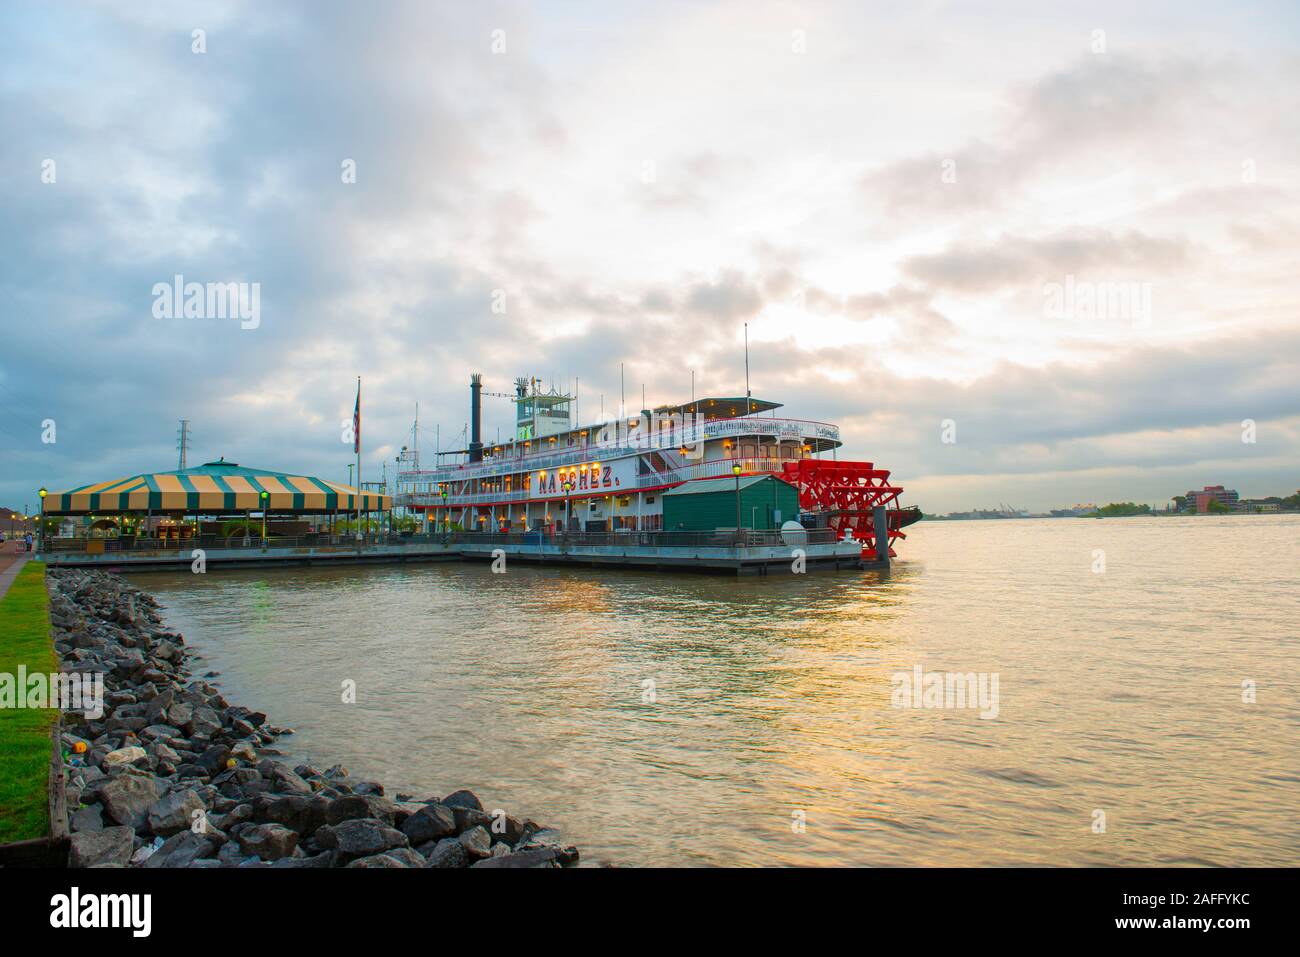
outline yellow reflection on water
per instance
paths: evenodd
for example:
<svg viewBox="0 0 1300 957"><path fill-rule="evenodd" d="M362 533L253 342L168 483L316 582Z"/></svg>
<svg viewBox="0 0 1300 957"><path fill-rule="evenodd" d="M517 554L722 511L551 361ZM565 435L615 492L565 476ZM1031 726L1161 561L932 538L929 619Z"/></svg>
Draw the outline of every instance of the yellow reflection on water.
<svg viewBox="0 0 1300 957"><path fill-rule="evenodd" d="M591 860L643 864L1296 864L1300 835L1292 811L1300 776L1293 746L1296 719L1296 518L1013 521L923 524L912 529L901 560L888 576L842 572L756 579L520 566L494 576L487 564L233 572L138 578L167 604L167 619L222 672L226 695L299 730L285 745L318 764L336 763L422 797L473 787L487 803L560 826ZM1000 675L998 716L990 721L974 710L893 708L891 676L918 665L929 671ZM342 706L337 689L344 677L357 681L358 703ZM1243 676L1267 690L1253 706L1240 700ZM1091 571L1098 547L1107 552L1105 575ZM1203 556L1233 554L1230 570ZM1104 810L1107 830L1093 831L1096 810Z"/></svg>

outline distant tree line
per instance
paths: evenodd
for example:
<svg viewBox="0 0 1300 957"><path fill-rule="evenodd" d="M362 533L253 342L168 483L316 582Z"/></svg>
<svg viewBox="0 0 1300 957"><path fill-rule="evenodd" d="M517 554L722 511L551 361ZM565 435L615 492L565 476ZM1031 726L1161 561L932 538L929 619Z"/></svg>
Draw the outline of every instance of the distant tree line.
<svg viewBox="0 0 1300 957"><path fill-rule="evenodd" d="M1090 513L1090 517L1119 517L1143 515L1152 515L1151 507L1146 504L1138 504L1131 502L1123 502L1121 503L1112 503L1099 507L1095 512Z"/></svg>

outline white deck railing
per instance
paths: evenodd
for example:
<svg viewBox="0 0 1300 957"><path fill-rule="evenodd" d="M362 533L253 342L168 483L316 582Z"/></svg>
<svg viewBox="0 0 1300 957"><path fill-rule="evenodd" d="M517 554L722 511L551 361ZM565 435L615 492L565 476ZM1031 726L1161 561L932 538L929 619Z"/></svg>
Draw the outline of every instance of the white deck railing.
<svg viewBox="0 0 1300 957"><path fill-rule="evenodd" d="M400 472L397 479L399 486L459 482L521 472L555 468L577 463L606 460L649 451L672 452L683 446L690 448L704 441L754 435L802 443L809 439L839 442L839 426L814 421L753 416L711 421L701 426L649 434L644 442L637 441L633 432L632 440L606 444L597 442L584 446L505 457L426 470ZM627 439L626 432L618 438Z"/></svg>

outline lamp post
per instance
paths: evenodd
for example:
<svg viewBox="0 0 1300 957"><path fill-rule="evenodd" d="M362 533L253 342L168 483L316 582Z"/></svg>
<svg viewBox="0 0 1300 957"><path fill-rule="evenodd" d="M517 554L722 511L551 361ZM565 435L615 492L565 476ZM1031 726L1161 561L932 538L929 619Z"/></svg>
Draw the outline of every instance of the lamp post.
<svg viewBox="0 0 1300 957"><path fill-rule="evenodd" d="M37 539L39 551L44 552L45 534L45 525L44 514L46 497L48 493L46 487L40 487L39 492L40 504L41 508L39 525Z"/></svg>
<svg viewBox="0 0 1300 957"><path fill-rule="evenodd" d="M450 532L449 512L447 508L447 502L448 492L445 485L440 487L440 494L442 499L443 505L442 521L445 531Z"/></svg>
<svg viewBox="0 0 1300 957"><path fill-rule="evenodd" d="M566 535L568 534L570 522L570 495L575 486L571 479L566 479L562 484L562 488L565 493L565 526L564 530Z"/></svg>
<svg viewBox="0 0 1300 957"><path fill-rule="evenodd" d="M269 492L263 489L259 495L260 502L262 506L262 546L265 550L267 543L267 513L269 505Z"/></svg>
<svg viewBox="0 0 1300 957"><path fill-rule="evenodd" d="M737 542L738 548L741 540L741 509L739 479L742 470L740 464L733 464L732 469L735 481L736 530Z"/></svg>

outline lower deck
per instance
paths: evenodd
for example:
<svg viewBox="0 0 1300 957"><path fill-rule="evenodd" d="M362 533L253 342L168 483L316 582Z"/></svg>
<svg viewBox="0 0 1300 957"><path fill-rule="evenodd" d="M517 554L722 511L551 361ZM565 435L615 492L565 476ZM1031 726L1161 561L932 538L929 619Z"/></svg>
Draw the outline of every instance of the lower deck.
<svg viewBox="0 0 1300 957"><path fill-rule="evenodd" d="M399 536L359 542L336 537L311 541L281 540L243 544L228 541L185 543L182 548L170 543L135 542L131 547L93 553L65 547L40 555L51 567L92 567L110 571L149 570L189 570L271 566L296 566L419 562L426 561L516 561L554 565L623 566L659 570L693 570L730 574L778 574L831 569L856 569L889 565L863 562L861 544L851 541L820 540L787 542L778 535L735 531L723 533L645 533L581 534L545 536L538 533Z"/></svg>

